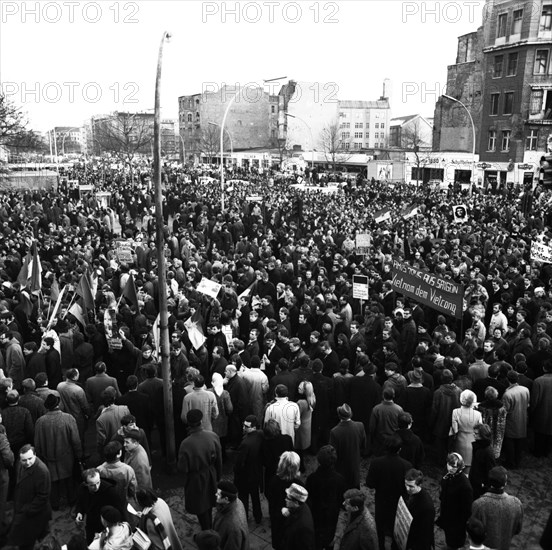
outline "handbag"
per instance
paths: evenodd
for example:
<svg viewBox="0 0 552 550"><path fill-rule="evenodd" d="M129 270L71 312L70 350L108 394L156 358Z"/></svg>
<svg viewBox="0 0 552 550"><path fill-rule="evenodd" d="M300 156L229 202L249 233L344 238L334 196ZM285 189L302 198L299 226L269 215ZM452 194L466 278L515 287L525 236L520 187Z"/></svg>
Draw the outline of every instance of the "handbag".
<svg viewBox="0 0 552 550"><path fill-rule="evenodd" d="M133 544L134 548L138 550L148 550L151 545L151 540L144 531L137 527L132 536Z"/></svg>

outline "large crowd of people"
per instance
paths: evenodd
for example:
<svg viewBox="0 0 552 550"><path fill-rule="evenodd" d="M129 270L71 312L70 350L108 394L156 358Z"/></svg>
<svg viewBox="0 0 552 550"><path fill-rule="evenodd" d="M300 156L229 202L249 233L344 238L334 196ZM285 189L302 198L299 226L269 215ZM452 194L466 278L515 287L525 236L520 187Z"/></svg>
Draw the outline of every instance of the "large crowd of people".
<svg viewBox="0 0 552 550"><path fill-rule="evenodd" d="M447 548L490 548L506 550L522 528L523 504L505 491L509 469L522 468L528 454L548 457L552 444L552 268L531 258L531 243L552 238L551 190L511 186L490 190L437 189L308 173L299 187L297 174L234 169L222 197L217 169L163 166L163 255L165 259L174 437L187 512L197 516L201 530L194 539L200 549L247 550L251 523L269 519L274 550L384 549L392 536L397 513L409 524L401 544L405 550L428 550L434 546L435 524L444 531ZM3 542L28 550L45 537L53 510L71 507L77 528L67 547L100 550L181 550L170 509L151 482L152 455L167 453L167 427L158 325L159 291L154 190L147 162L130 174L119 168L82 163L63 173L58 188L0 191L0 517ZM462 286L465 310L455 318L394 292L392 261L399 260ZM439 512L423 484L425 466L430 463L443 468ZM368 276L368 299L353 298L354 275ZM466 222L456 224L453 207L463 205L468 214ZM369 513L364 486L374 491L375 515ZM552 548L552 523L542 535L541 547ZM80 189L76 183L91 185L104 196ZM339 184L333 193L323 192L328 180ZM306 476L305 464L315 458L316 469ZM268 500L269 518L263 518L261 499ZM362 477L361 462L369 460L367 478ZM229 463L233 475L222 475Z"/></svg>

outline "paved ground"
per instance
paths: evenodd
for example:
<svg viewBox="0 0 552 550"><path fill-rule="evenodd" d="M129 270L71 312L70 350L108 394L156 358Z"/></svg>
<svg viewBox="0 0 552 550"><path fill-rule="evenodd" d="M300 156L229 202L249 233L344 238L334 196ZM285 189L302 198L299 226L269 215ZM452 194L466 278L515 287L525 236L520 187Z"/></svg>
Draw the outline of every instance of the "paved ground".
<svg viewBox="0 0 552 550"><path fill-rule="evenodd" d="M526 454L523 468L510 471L510 480L507 488L507 492L518 497L523 502L525 516L521 534L514 538L511 549L540 549L538 542L552 508L552 464L550 459L538 459ZM181 475L167 475L160 456L155 454L154 459L154 486L159 489L159 493L168 503L172 510L176 527L185 548L194 548L193 535L200 530L195 516L188 515L185 510ZM264 517L261 525L257 526L250 517L251 541L251 550L270 550L270 531L266 499L261 497ZM54 513L50 531L63 545L77 529L73 519L74 515L66 508ZM444 472L429 464L422 469L426 475L424 485L433 497L438 508L439 497L439 481ZM437 549L445 549L443 533L437 527L435 531ZM224 477L231 479L232 465L231 455L224 466ZM307 457L306 470L307 475L316 468L316 459ZM372 491L364 487L368 495L369 510L374 513ZM362 466L363 472L362 479L365 479L369 461L364 459Z"/></svg>

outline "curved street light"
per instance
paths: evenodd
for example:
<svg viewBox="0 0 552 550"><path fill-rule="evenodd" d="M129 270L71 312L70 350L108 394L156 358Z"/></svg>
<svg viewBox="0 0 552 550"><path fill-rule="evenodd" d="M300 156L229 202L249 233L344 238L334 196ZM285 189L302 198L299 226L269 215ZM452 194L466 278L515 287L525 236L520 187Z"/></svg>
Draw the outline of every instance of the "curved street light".
<svg viewBox="0 0 552 550"><path fill-rule="evenodd" d="M285 113L285 116L289 117L294 118L300 121L305 125L308 130L310 134L311 140L311 169L314 169L314 141L312 131L310 127L305 120L298 116L289 113Z"/></svg>
<svg viewBox="0 0 552 550"><path fill-rule="evenodd" d="M459 104L465 109L469 117L471 123L472 129L472 172L470 180L470 185L469 192L472 196L473 188L473 184L475 177L475 157L476 139L475 128L473 120L471 113L465 104L459 100L453 97L443 93L442 97Z"/></svg>

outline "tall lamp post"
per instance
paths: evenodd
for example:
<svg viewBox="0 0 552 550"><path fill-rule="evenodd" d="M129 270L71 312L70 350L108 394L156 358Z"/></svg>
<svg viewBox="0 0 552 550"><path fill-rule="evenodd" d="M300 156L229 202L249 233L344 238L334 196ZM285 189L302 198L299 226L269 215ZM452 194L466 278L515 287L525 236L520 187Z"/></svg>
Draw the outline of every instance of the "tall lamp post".
<svg viewBox="0 0 552 550"><path fill-rule="evenodd" d="M304 124L308 130L311 138L311 168L314 169L314 141L312 131L310 127L305 120L298 116L289 113L285 113L285 116L297 119L298 120Z"/></svg>
<svg viewBox="0 0 552 550"><path fill-rule="evenodd" d="M225 206L224 179L223 149L223 144L225 124L227 116L232 105L241 92L241 88L232 98L228 104L225 110L221 125L220 140L220 162L221 184L221 206L222 212L224 212ZM267 83L279 80L287 77L281 77L273 79L264 79L263 83Z"/></svg>
<svg viewBox="0 0 552 550"><path fill-rule="evenodd" d="M170 472L176 472L176 461L175 438L173 410L172 387L169 359L169 347L166 270L164 251L164 243L163 230L164 224L162 212L161 161L161 134L160 111L160 93L163 51L164 43L169 40L171 35L164 31L159 49L156 78L155 93L154 122L154 140L153 171L155 191L156 231L156 240L158 265L160 332L160 346L163 384L167 467Z"/></svg>
<svg viewBox="0 0 552 550"><path fill-rule="evenodd" d="M182 146L182 155L183 165L187 164L186 163L185 150L185 145L184 140L181 134L179 133L178 133Z"/></svg>
<svg viewBox="0 0 552 550"><path fill-rule="evenodd" d="M471 113L464 103L457 99L449 95L443 94L442 98L443 97L451 101L455 102L459 104L464 108L468 115L471 123L472 129L472 172L470 180L470 185L469 192L471 197L473 190L473 185L475 177L475 157L476 139L475 128L473 120Z"/></svg>

